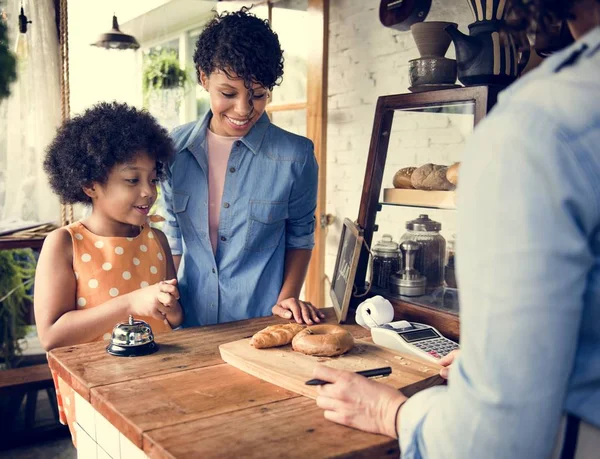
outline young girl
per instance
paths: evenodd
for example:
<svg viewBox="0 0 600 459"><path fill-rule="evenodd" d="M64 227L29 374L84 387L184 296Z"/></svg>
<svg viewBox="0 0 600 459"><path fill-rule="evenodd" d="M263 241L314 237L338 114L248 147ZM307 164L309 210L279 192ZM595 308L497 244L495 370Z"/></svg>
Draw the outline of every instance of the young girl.
<svg viewBox="0 0 600 459"><path fill-rule="evenodd" d="M213 324L275 314L309 324L319 321L325 316L310 304L299 299L314 242L314 233L318 169L311 141L274 126L264 112L271 89L281 81L283 73L283 55L277 36L266 22L243 10L222 14L209 23L199 37L194 57L199 81L209 95L211 109L202 120L182 126L172 133L177 153L167 173L168 181L163 184L167 221L164 229L179 269L179 285L186 313L186 326Z"/></svg>
<svg viewBox="0 0 600 459"><path fill-rule="evenodd" d="M57 347L110 339L112 328L132 315L149 323L155 334L168 331L182 323L183 316L175 279L176 275L169 246L163 233L148 226L148 214L157 196L157 184L162 175L162 163L168 160L173 148L167 133L149 114L123 104L101 103L65 123L48 149L44 165L53 189L65 203L91 203L92 211L89 217L53 232L46 238L36 269L34 304L37 329L41 343L47 351ZM61 422L68 421L73 436L74 405L71 392L62 380L54 375L61 412Z"/></svg>

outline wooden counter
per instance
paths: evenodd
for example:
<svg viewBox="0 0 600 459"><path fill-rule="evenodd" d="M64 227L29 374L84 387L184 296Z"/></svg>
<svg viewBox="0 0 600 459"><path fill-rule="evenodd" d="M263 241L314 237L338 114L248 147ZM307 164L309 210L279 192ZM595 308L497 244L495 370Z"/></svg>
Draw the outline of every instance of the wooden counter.
<svg viewBox="0 0 600 459"><path fill-rule="evenodd" d="M132 457L126 447L137 449L136 457L169 458L202 457L372 457L384 456L399 457L398 443L386 437L366 433L326 421L314 400L293 393L249 375L223 362L220 357L218 345L248 337L268 325L287 322L273 317L268 317L213 326L183 330L160 336L157 340L160 346L159 352L149 356L133 358L118 358L105 353L106 343L93 343L56 349L49 353L49 364L80 396L82 408L77 405L77 420L99 446L96 457ZM356 338L370 336L368 331L355 325L347 325ZM334 321L332 309L326 310L329 323ZM80 453L84 442L84 432L80 444Z"/></svg>

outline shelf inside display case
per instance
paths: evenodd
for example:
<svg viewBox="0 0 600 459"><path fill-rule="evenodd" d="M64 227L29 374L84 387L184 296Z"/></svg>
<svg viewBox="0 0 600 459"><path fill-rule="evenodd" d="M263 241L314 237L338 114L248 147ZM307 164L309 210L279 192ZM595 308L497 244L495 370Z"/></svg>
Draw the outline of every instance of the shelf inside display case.
<svg viewBox="0 0 600 459"><path fill-rule="evenodd" d="M459 315L459 307L458 290L452 288L442 287L432 292L425 295L414 297L396 295L387 290L375 287L371 287L371 291L376 294L381 295L391 300L392 298L402 302L409 303L434 309L455 315Z"/></svg>
<svg viewBox="0 0 600 459"><path fill-rule="evenodd" d="M459 340L459 311L458 290L449 288L440 288L432 293L418 297L408 297L391 294L388 290L372 287L369 292L369 296L380 295L386 298L391 302L396 312L395 320L407 320L415 322L425 323L433 326L439 330L444 336L457 341Z"/></svg>
<svg viewBox="0 0 600 459"><path fill-rule="evenodd" d="M385 188L384 195L382 204L430 208L449 209L456 209L455 200L455 191L431 191L408 189Z"/></svg>

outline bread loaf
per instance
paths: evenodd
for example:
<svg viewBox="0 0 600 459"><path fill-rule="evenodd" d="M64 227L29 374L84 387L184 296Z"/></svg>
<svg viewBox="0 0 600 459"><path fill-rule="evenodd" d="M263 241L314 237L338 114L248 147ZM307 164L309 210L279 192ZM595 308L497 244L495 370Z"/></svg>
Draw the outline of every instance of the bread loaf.
<svg viewBox="0 0 600 459"><path fill-rule="evenodd" d="M453 184L454 186L458 185L458 181L460 162L456 162L447 169L446 176L447 180Z"/></svg>
<svg viewBox="0 0 600 459"><path fill-rule="evenodd" d="M413 172L418 168L415 167L406 167L398 170L394 176L393 180L393 184L394 188L407 189L413 189L411 181L411 177Z"/></svg>
<svg viewBox="0 0 600 459"><path fill-rule="evenodd" d="M455 186L447 180L446 175L448 167L429 163L418 168L412 173L411 180L411 184L415 189L426 190L430 190L447 191L454 190Z"/></svg>
<svg viewBox="0 0 600 459"><path fill-rule="evenodd" d="M304 326L293 323L270 326L258 332L251 338L250 345L258 349L282 346L291 343L295 335L305 328Z"/></svg>

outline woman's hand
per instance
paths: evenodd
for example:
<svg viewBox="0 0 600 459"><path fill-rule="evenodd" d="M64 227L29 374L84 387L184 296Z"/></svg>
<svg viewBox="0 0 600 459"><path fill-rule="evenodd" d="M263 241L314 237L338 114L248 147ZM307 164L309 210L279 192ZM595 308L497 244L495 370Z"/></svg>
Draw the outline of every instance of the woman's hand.
<svg viewBox="0 0 600 459"><path fill-rule="evenodd" d="M448 379L449 369L455 359L459 354L460 350L456 350L452 351L448 354L439 360L438 363L444 367L440 371L440 376L444 378L444 379Z"/></svg>
<svg viewBox="0 0 600 459"><path fill-rule="evenodd" d="M170 314L179 312L180 308L178 301L179 297L179 293L176 286L177 280L172 279L168 281L163 281L134 291L128 294L129 310L129 314L136 316L141 316L152 317L158 320L163 320Z"/></svg>
<svg viewBox="0 0 600 459"><path fill-rule="evenodd" d="M318 387L317 405L325 410L324 415L326 419L338 423L376 434L382 434L396 439L396 428L398 408L407 398L398 391L393 388L348 371L338 370L318 364L313 373L313 377L332 382Z"/></svg>
<svg viewBox="0 0 600 459"><path fill-rule="evenodd" d="M277 303L272 309L272 314L287 319L293 319L300 324L304 323L311 325L314 323L319 323L325 318L325 314L319 310L309 302L302 301L295 298L288 298Z"/></svg>

